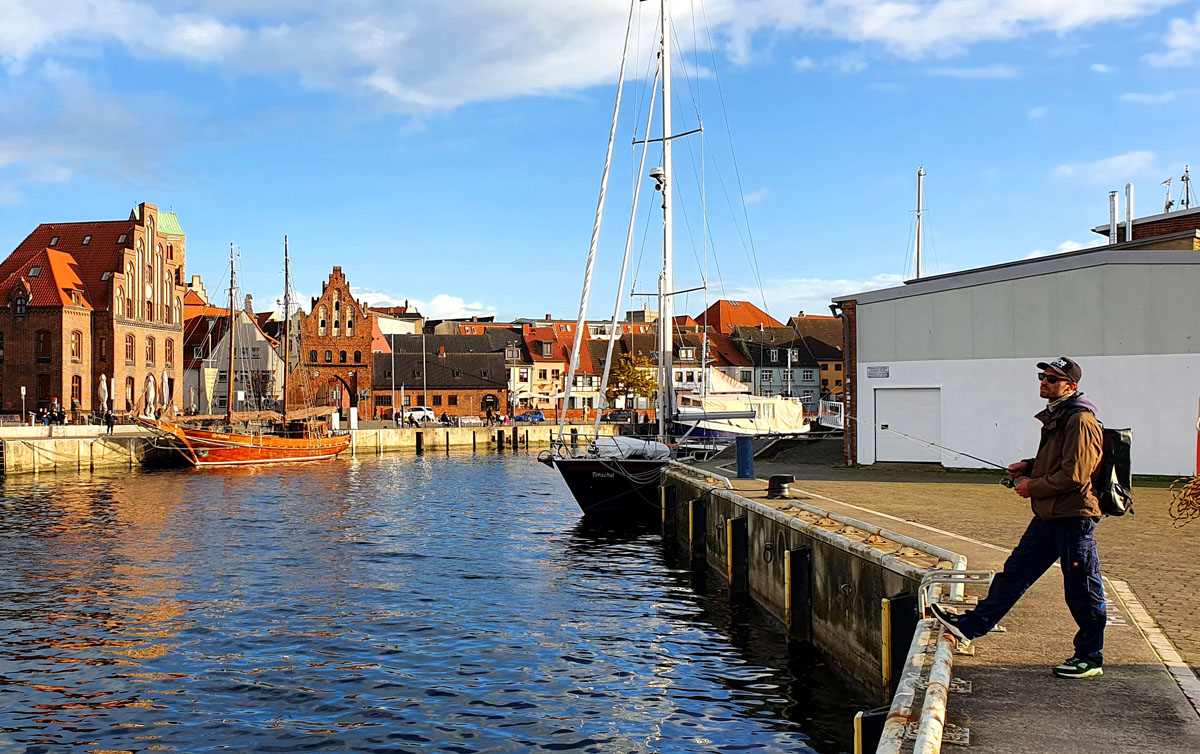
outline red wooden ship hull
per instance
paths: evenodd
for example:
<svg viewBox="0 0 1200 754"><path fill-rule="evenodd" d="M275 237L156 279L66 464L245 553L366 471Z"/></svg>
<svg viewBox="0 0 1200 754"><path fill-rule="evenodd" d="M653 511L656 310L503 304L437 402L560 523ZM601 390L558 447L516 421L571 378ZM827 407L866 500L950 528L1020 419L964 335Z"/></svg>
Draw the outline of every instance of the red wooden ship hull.
<svg viewBox="0 0 1200 754"><path fill-rule="evenodd" d="M214 431L185 427L173 423L139 417L140 424L174 439L184 457L194 466L202 467L308 462L334 458L349 446L350 435L315 435L303 437L285 437L280 435Z"/></svg>

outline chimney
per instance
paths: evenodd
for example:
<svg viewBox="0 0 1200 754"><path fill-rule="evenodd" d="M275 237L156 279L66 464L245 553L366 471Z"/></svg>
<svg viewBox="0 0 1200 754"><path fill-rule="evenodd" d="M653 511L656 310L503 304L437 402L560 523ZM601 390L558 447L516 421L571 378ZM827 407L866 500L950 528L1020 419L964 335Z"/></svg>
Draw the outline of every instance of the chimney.
<svg viewBox="0 0 1200 754"><path fill-rule="evenodd" d="M1134 196L1134 187L1132 183L1127 183L1125 189L1125 213L1126 217L1125 222L1125 242L1133 241Z"/></svg>
<svg viewBox="0 0 1200 754"><path fill-rule="evenodd" d="M552 318L553 320L552 314L548 313L544 316L547 321L552 321Z"/></svg>
<svg viewBox="0 0 1200 754"><path fill-rule="evenodd" d="M439 346L438 349L438 356L443 358L446 354L445 347L443 346Z"/></svg>
<svg viewBox="0 0 1200 754"><path fill-rule="evenodd" d="M1118 191L1109 191L1110 212L1109 235L1109 245L1117 244L1117 237Z"/></svg>

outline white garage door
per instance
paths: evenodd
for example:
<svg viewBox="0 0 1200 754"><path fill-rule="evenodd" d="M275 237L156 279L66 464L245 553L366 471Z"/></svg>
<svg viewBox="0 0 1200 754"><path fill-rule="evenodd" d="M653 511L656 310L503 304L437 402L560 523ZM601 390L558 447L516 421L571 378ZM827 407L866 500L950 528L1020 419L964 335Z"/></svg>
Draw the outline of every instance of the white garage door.
<svg viewBox="0 0 1200 754"><path fill-rule="evenodd" d="M876 461L938 462L942 460L941 453L936 449L915 441L898 433L937 443L941 442L940 388L875 389Z"/></svg>

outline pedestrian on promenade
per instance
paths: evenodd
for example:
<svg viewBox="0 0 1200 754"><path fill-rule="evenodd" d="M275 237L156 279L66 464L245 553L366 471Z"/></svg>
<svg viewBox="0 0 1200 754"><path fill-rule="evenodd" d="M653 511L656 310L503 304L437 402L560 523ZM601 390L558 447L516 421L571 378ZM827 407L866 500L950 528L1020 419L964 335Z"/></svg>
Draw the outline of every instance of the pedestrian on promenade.
<svg viewBox="0 0 1200 754"><path fill-rule="evenodd" d="M106 428L106 434L113 435L115 420L113 412L110 410L106 410L104 416L104 420Z"/></svg>
<svg viewBox="0 0 1200 754"><path fill-rule="evenodd" d="M992 584L988 594L974 609L959 615L936 604L930 606L932 614L956 637L964 642L987 634L1057 559L1061 563L1066 603L1078 627L1072 657L1051 670L1056 677L1082 678L1103 675L1102 647L1107 614L1094 531L1102 513L1091 480L1102 456L1102 429L1095 415L1096 407L1077 389L1083 370L1071 358L1061 357L1037 364L1040 396L1049 402L1036 416L1043 424L1037 457L1016 462L1008 467L1009 476L1015 480L1014 490L1020 497L1030 499L1034 518Z"/></svg>

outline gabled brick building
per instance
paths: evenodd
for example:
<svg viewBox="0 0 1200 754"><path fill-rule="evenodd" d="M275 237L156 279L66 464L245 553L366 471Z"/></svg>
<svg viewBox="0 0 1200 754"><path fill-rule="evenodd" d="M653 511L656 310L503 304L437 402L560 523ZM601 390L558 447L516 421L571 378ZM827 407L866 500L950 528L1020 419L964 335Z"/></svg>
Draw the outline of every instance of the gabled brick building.
<svg viewBox="0 0 1200 754"><path fill-rule="evenodd" d="M151 382L159 402L163 395L164 381L172 403L178 407L181 369L182 311L185 238L176 216L143 202L125 220L40 224L0 265L0 400L0 407L9 412L21 410L21 387L27 390L26 406L30 411L53 403L86 411L101 409L95 394L101 374L108 379L109 406L119 411L132 411L144 405L144 397Z"/></svg>
<svg viewBox="0 0 1200 754"><path fill-rule="evenodd" d="M300 332L300 362L288 378L288 406L292 407L332 405L345 409L357 406L359 416L365 419L373 415L371 388L373 367L372 348L375 315L362 303L354 298L341 266L334 266L328 280L322 284L322 295L312 299L311 312L299 314L298 321Z"/></svg>

